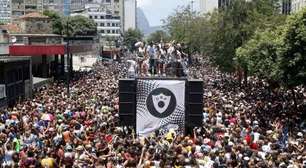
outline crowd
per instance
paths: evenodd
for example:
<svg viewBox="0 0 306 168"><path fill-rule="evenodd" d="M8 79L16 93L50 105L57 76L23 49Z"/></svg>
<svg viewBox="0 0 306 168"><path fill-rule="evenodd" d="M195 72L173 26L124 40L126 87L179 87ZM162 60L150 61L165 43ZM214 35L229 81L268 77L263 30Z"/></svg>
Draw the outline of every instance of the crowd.
<svg viewBox="0 0 306 168"><path fill-rule="evenodd" d="M134 67L135 70L130 70L142 77L155 76L164 77L168 76L177 77L182 77L187 75L187 67L190 59L186 53L186 49L184 45L179 43L175 43L175 41L168 43L153 43L153 42L146 44L143 42L138 42L134 45L137 49L135 56L133 59L136 63L132 63L130 67Z"/></svg>
<svg viewBox="0 0 306 168"><path fill-rule="evenodd" d="M2 167L45 167L49 168L58 167L95 167L99 168L140 167L148 168L152 167L171 168L189 167L202 168L227 167L288 167L295 168L306 167L306 159L305 136L306 132L305 111L306 98L305 91L302 87L295 89L295 102L292 96L292 92L281 89L270 89L266 83L255 78L250 79L249 87L240 86L234 76L222 74L215 68L211 67L207 59L196 59L195 64L188 69L191 77L202 78L205 84L204 93L203 126L195 129L188 135L177 135L171 131L164 135L153 134L148 137L137 137L133 129L119 126L118 106L118 79L125 76L127 72L127 67L124 62L108 64L100 62L96 64L91 72L74 76L72 83L71 96L67 96L64 84L60 83L55 83L37 90L34 99L25 101L18 104L13 108L1 110L0 127L0 159Z"/></svg>

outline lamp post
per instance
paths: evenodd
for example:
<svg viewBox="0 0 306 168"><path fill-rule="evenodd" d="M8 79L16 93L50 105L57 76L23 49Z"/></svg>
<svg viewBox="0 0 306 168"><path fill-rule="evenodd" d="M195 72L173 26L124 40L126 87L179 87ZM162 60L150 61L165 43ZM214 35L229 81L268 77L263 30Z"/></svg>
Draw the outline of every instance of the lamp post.
<svg viewBox="0 0 306 168"><path fill-rule="evenodd" d="M69 31L69 14L67 18L66 29L66 36L67 44L66 42L67 51L66 49L67 55L67 67L66 65L67 71L66 69L67 73L66 71L67 77L66 76L67 91L67 97L70 98L70 85L69 87L70 81L70 65L71 67L70 62L70 46Z"/></svg>

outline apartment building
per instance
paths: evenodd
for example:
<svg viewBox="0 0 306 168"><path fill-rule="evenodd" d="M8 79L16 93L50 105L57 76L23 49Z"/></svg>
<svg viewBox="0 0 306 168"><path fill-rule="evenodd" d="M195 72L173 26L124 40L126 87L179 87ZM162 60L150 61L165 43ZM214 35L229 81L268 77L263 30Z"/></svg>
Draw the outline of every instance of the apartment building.
<svg viewBox="0 0 306 168"><path fill-rule="evenodd" d="M10 0L0 0L0 23L6 23L10 22L11 10Z"/></svg>
<svg viewBox="0 0 306 168"><path fill-rule="evenodd" d="M293 14L294 13L295 13L299 11L304 8L305 8L306 4L306 0L292 0L291 10Z"/></svg>
<svg viewBox="0 0 306 168"><path fill-rule="evenodd" d="M11 0L11 19L15 19L23 15L24 15L35 12L43 12L43 0Z"/></svg>

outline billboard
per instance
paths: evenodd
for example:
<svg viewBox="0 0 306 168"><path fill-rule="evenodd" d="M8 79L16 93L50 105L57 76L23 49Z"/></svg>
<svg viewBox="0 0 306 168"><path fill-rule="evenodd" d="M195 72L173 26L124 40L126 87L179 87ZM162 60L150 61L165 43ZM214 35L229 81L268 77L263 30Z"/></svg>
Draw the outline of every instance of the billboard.
<svg viewBox="0 0 306 168"><path fill-rule="evenodd" d="M143 136L147 136L153 133L157 130L162 134L168 132L171 128L177 131L177 133L184 133L185 123L185 94L186 80L141 80L137 80L136 103L136 131L138 135Z"/></svg>

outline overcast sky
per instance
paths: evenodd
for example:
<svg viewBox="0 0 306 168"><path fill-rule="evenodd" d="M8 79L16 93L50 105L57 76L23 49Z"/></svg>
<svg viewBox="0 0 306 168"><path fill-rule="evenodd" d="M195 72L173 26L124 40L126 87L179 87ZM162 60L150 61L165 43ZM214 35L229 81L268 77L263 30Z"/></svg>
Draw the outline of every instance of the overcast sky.
<svg viewBox="0 0 306 168"><path fill-rule="evenodd" d="M180 6L186 5L190 4L191 0L137 0L138 7L140 7L144 12L151 26L158 26L162 24L161 20L167 18L167 16L171 15L174 11L176 9ZM195 1L194 8L196 11L199 7L199 0L193 0Z"/></svg>

